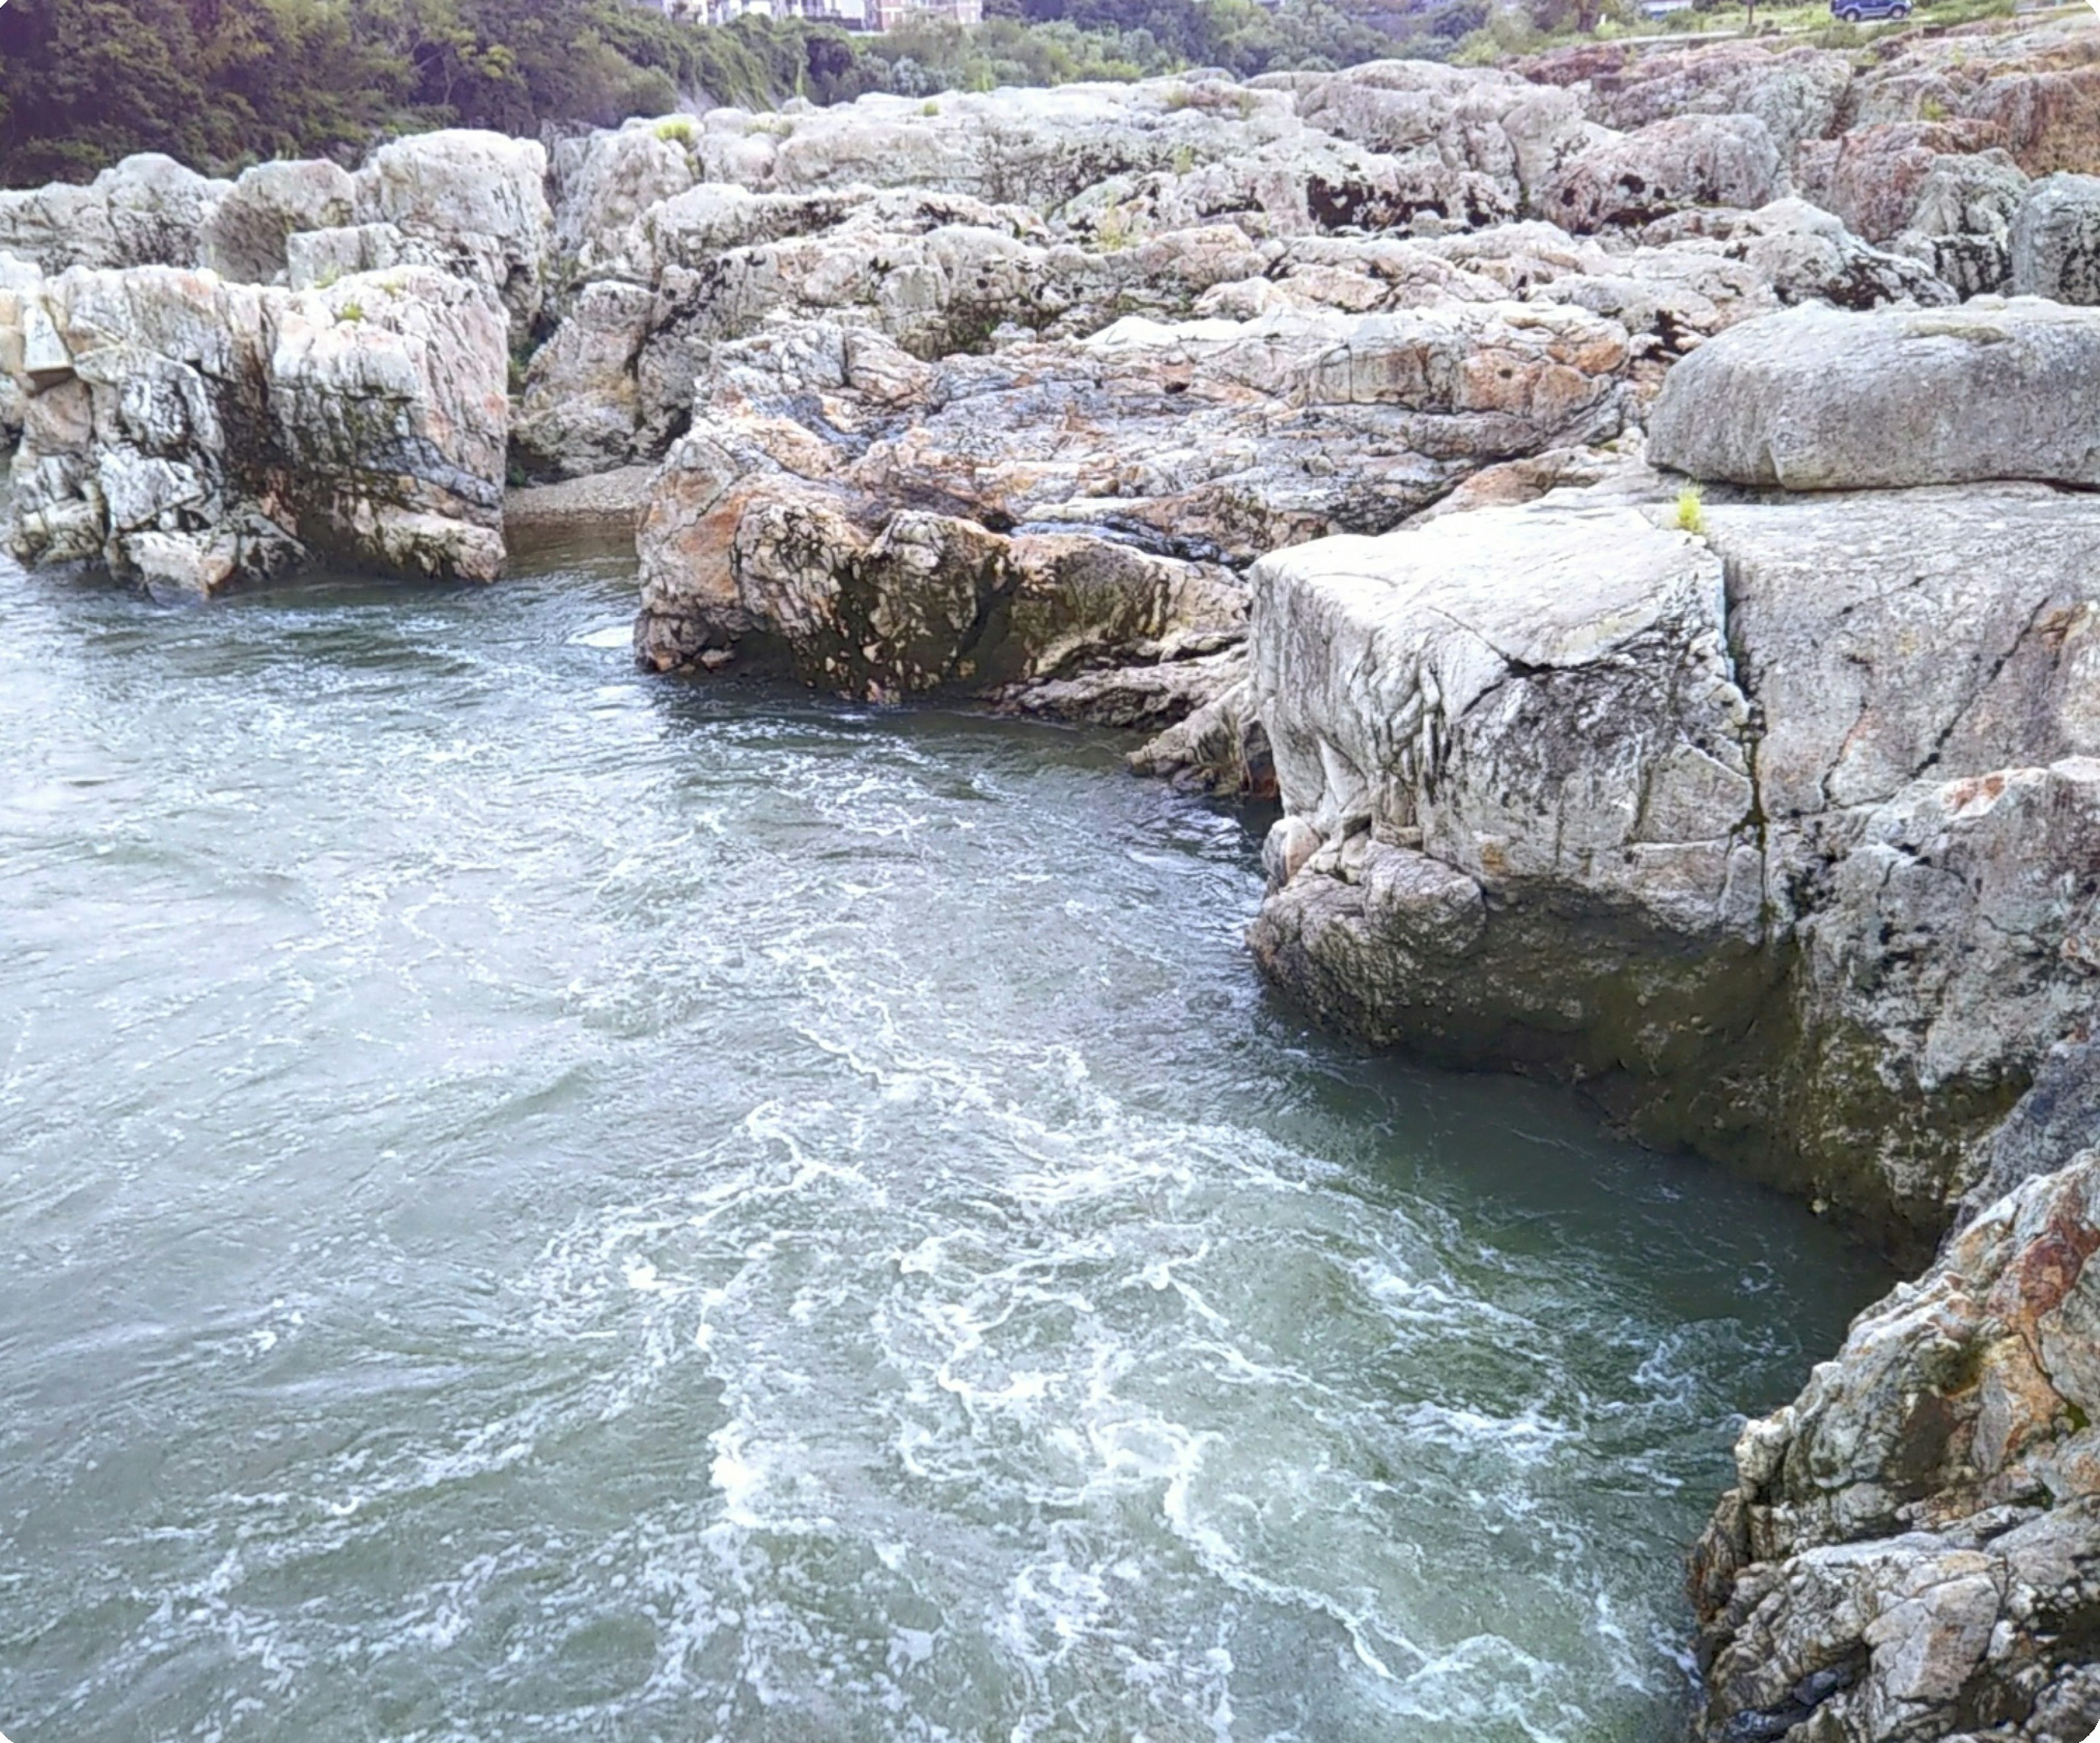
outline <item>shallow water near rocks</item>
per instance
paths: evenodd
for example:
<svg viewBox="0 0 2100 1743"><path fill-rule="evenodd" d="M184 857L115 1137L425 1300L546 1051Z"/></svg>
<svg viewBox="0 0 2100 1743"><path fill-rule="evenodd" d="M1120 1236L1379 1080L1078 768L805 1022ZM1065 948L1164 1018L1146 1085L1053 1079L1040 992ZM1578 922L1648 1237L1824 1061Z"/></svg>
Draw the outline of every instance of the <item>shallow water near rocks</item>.
<svg viewBox="0 0 2100 1743"><path fill-rule="evenodd" d="M20 1743L163 1740L1662 1740L1685 1707L1680 1555L1725 1481L1736 1415L1786 1397L1886 1277L1799 1209L1701 1167L1620 1146L1555 1092L1414 1070L1314 1035L1264 994L1240 940L1260 892L1255 840L1236 816L1125 776L1113 737L641 676L626 654L632 565L558 549L484 592L313 585L174 613L88 580L0 573L0 1728Z"/></svg>

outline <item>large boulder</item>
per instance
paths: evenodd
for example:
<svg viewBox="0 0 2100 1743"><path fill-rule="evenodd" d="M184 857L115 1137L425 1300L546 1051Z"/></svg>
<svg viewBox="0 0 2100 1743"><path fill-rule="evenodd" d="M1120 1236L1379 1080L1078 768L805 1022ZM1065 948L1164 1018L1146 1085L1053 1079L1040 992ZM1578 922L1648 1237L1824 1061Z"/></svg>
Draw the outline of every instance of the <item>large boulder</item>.
<svg viewBox="0 0 2100 1743"><path fill-rule="evenodd" d="M2029 187L2012 223L2010 246L2010 276L2014 290L2022 294L2050 297L2067 304L2100 306L2100 176L2058 174L2045 177Z"/></svg>
<svg viewBox="0 0 2100 1743"><path fill-rule="evenodd" d="M1634 134L1608 139L1574 157L1548 183L1535 201L1538 214L1576 233L1640 227L1674 213L1703 207L1755 208L1765 205L1786 191L1779 149L1763 123L1753 117L1691 115L1656 122Z"/></svg>
<svg viewBox="0 0 2100 1743"><path fill-rule="evenodd" d="M267 161L245 169L214 210L204 228L202 263L235 280L267 284L285 282L288 270L288 240L297 233L329 229L349 224L354 213L356 183L348 170L328 160Z"/></svg>
<svg viewBox="0 0 2100 1743"><path fill-rule="evenodd" d="M1536 1066L1581 1076L1637 1132L1745 1164L1914 1249L1933 1239L1983 1172L1983 1141L2086 1020L2100 965L2094 773L2100 672L2100 509L2034 484L1706 504L1704 541L1654 526L1612 495L1624 480L1593 494L1454 513L1377 540L1321 540L1257 564L1252 640L1255 711L1268 731L1287 816L1271 840L1275 887L1255 931L1256 952L1277 980L1330 1021L1467 1064Z"/></svg>
<svg viewBox="0 0 2100 1743"><path fill-rule="evenodd" d="M2040 479L2072 485L2100 484L2100 451L2089 434L2100 419L2100 315L2034 298L1980 299L1957 309L1852 313L1811 305L1736 326L1677 366L1666 380L1651 423L1652 454L1657 464L1705 479L1797 490L1877 488L1996 479Z"/></svg>
<svg viewBox="0 0 2100 1743"><path fill-rule="evenodd" d="M23 439L13 462L9 544L24 561L95 561L161 594L209 596L240 581L278 574L315 555L389 575L492 579L503 561L501 513L507 421L503 323L473 286L419 272L346 279L328 290L300 293L227 283L213 274L146 267L125 271L77 270L12 298L13 329L0 325L0 354L24 399Z"/></svg>

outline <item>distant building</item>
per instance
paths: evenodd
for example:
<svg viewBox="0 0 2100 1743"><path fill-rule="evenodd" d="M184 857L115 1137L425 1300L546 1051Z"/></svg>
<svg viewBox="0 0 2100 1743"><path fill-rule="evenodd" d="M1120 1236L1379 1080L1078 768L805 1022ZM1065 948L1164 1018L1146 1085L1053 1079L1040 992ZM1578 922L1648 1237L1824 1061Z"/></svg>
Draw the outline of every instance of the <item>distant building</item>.
<svg viewBox="0 0 2100 1743"><path fill-rule="evenodd" d="M775 19L798 18L838 24L851 30L890 31L916 18L947 19L967 26L982 23L984 0L660 0L664 10L670 15L698 23L721 24L749 14Z"/></svg>
<svg viewBox="0 0 2100 1743"><path fill-rule="evenodd" d="M874 28L879 32L888 32L919 18L946 19L966 26L982 24L983 17L982 0L871 0L875 19Z"/></svg>

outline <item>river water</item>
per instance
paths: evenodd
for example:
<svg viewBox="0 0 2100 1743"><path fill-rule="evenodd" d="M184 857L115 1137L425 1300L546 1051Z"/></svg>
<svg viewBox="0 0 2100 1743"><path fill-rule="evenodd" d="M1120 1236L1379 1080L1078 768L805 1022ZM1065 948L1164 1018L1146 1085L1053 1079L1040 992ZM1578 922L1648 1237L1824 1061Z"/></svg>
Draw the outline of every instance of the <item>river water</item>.
<svg viewBox="0 0 2100 1743"><path fill-rule="evenodd" d="M1255 839L1234 815L1124 775L1111 737L639 676L625 653L631 565L558 549L485 592L308 585L195 611L163 611L92 580L0 572L0 1728L18 1743L560 1739L883 1743L893 1739L1657 1743L1684 1709L1680 1553L1724 1481L1736 1414L1787 1397L1886 1278L1800 1210L1698 1167L1617 1145L1556 1093L1410 1069L1315 1036L1263 994L1239 939L1260 895Z"/></svg>

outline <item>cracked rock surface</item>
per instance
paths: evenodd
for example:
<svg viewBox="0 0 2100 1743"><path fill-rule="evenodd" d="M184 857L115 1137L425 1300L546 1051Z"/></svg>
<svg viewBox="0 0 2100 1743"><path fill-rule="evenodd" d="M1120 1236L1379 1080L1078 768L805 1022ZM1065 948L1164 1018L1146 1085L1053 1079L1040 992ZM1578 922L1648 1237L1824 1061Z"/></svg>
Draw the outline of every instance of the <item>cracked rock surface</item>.
<svg viewBox="0 0 2100 1743"><path fill-rule="evenodd" d="M489 580L501 569L505 407L503 321L471 285L417 270L345 279L326 291L294 292L225 283L213 274L143 267L128 271L75 269L51 281L29 272L0 293L0 358L21 397L22 438L12 464L10 545L26 561L95 561L164 596L209 596L240 582L277 575L319 554L386 575Z"/></svg>

